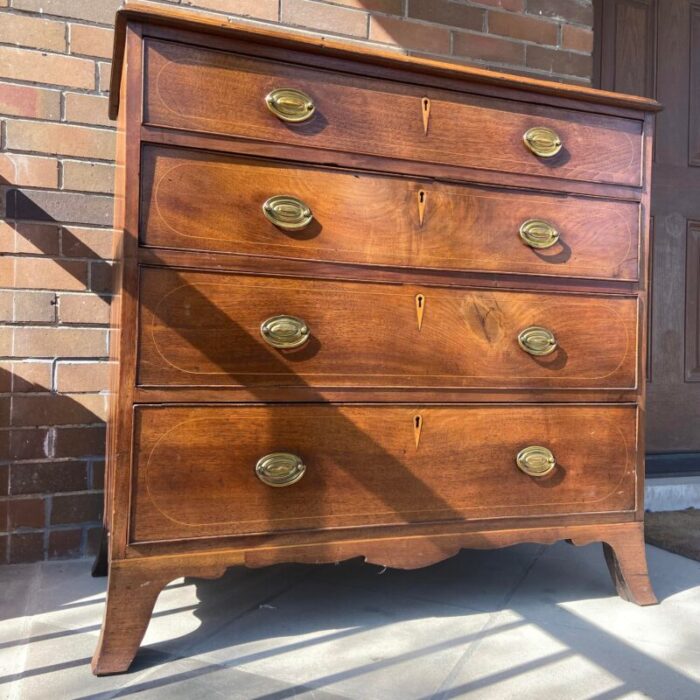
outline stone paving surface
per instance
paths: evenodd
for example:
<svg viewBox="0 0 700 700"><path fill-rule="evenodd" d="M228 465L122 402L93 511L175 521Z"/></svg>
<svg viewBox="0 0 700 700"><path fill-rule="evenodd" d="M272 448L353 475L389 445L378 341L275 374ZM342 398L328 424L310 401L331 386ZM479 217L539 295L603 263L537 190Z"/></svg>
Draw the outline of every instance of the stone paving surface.
<svg viewBox="0 0 700 700"><path fill-rule="evenodd" d="M648 546L650 572L660 605L641 609L614 596L599 544L578 548L562 543L549 547L526 545L491 551L464 551L453 559L416 571L385 570L355 560L337 565L315 566L284 565L258 570L233 569L216 581L187 579L174 582L161 594L143 645L129 674L100 678L92 677L89 667L103 612L105 579L91 579L86 561L0 567L0 696L1 700L142 698L183 699L317 699L398 700L460 698L560 700L638 698L700 700L700 563Z"/></svg>

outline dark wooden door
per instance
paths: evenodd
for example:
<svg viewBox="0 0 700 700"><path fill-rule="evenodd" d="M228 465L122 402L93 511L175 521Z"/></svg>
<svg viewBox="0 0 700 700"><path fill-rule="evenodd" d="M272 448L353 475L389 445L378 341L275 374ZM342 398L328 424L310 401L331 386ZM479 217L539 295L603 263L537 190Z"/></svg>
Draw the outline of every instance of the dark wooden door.
<svg viewBox="0 0 700 700"><path fill-rule="evenodd" d="M655 97L665 108L657 117L652 196L652 289L647 428L648 469L653 472L700 470L700 0L598 0L596 7L596 84L601 88Z"/></svg>

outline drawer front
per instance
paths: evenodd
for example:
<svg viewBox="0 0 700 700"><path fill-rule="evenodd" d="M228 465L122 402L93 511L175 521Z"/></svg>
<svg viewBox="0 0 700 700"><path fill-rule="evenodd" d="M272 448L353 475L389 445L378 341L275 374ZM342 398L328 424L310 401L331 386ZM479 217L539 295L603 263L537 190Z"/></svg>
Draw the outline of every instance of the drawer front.
<svg viewBox="0 0 700 700"><path fill-rule="evenodd" d="M593 182L637 186L641 185L641 121L579 112L367 78L246 57L210 49L152 40L146 46L145 120L149 124L326 149L448 165ZM295 124L280 120L267 106L266 95L284 87L302 91L312 100L315 110L309 120ZM539 126L554 130L564 146L554 158L534 155L523 142L526 131Z"/></svg>
<svg viewBox="0 0 700 700"><path fill-rule="evenodd" d="M135 541L317 529L520 516L629 511L635 508L636 408L629 406L462 406L444 407L394 406L277 405L250 407L201 407L143 406L136 409L135 480L131 537ZM525 468L533 468L524 449L538 445L550 451L556 465L544 476L531 476L516 465L519 452ZM290 484L272 487L261 479Z"/></svg>
<svg viewBox="0 0 700 700"><path fill-rule="evenodd" d="M407 285L349 282L180 271L157 268L142 269L138 383L145 385L179 385L355 387L631 388L635 386L637 302L636 298L419 287ZM545 355L530 354L521 344L536 352L552 349L542 331L519 338L522 332L533 327L543 327L552 333L557 348ZM266 327L265 337L260 326L270 319Z"/></svg>
<svg viewBox="0 0 700 700"><path fill-rule="evenodd" d="M145 149L142 165L141 239L146 245L180 249L217 251L287 258L456 270L473 270L625 280L638 279L639 205L572 196L559 196L456 185L341 170L306 167L292 163L274 162L177 149L150 147ZM278 196L293 196L292 222L277 215L272 200L265 216L264 204ZM527 229L526 222L540 221L545 230L533 236ZM304 206L309 208L311 215L304 217Z"/></svg>

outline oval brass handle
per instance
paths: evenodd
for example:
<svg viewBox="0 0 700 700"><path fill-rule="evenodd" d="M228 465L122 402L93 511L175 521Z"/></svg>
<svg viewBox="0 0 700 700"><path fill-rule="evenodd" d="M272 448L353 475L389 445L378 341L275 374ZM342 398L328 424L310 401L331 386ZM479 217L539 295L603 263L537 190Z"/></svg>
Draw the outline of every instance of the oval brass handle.
<svg viewBox="0 0 700 700"><path fill-rule="evenodd" d="M300 230L306 227L313 219L313 215L311 210L302 200L290 195L278 195L268 198L261 207L266 218L277 227L286 230Z"/></svg>
<svg viewBox="0 0 700 700"><path fill-rule="evenodd" d="M559 233L555 227L547 221L539 219L529 219L522 223L519 230L519 234L524 243L532 248L541 249L545 249L554 245L559 239Z"/></svg>
<svg viewBox="0 0 700 700"><path fill-rule="evenodd" d="M543 356L552 353L557 347L557 342L553 333L544 327L532 326L521 331L518 335L518 343L522 349L534 356Z"/></svg>
<svg viewBox="0 0 700 700"><path fill-rule="evenodd" d="M258 478L264 483L273 487L283 487L291 485L299 481L304 475L306 467L300 457L291 453L279 452L275 452L264 456L257 461L255 468L255 472Z"/></svg>
<svg viewBox="0 0 700 700"><path fill-rule="evenodd" d="M534 127L527 130L523 136L524 143L529 149L533 153L539 157L546 158L553 157L561 151L563 145L561 140L555 131L547 127Z"/></svg>
<svg viewBox="0 0 700 700"><path fill-rule="evenodd" d="M278 315L266 319L261 325L260 331L263 338L268 344L276 348L287 349L298 348L308 341L310 335L310 331L305 321L297 317L288 315Z"/></svg>
<svg viewBox="0 0 700 700"><path fill-rule="evenodd" d="M544 476L551 472L556 466L556 461L553 454L548 448L541 446L528 446L521 450L516 457L516 464L523 472L531 476L538 477Z"/></svg>
<svg viewBox="0 0 700 700"><path fill-rule="evenodd" d="M311 118L315 111L315 106L312 99L305 93L300 90L292 88L280 88L272 91L267 95L265 99L268 109L277 117L281 120L290 123L298 123L303 122Z"/></svg>

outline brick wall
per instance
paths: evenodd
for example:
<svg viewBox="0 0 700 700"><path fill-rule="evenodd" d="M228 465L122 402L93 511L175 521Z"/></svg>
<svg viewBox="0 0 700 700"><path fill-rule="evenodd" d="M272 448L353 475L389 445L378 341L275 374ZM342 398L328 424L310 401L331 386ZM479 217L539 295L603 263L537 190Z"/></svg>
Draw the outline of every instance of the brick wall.
<svg viewBox="0 0 700 700"><path fill-rule="evenodd" d="M119 0L0 0L0 192L3 219L0 223L0 557L0 562L20 562L85 555L95 548L102 501L104 424L106 401L112 205L114 131L106 116L113 19ZM562 80L589 83L591 73L592 9L590 0L268 0L161 0L160 5L180 5L318 32L344 35L354 40Z"/></svg>

